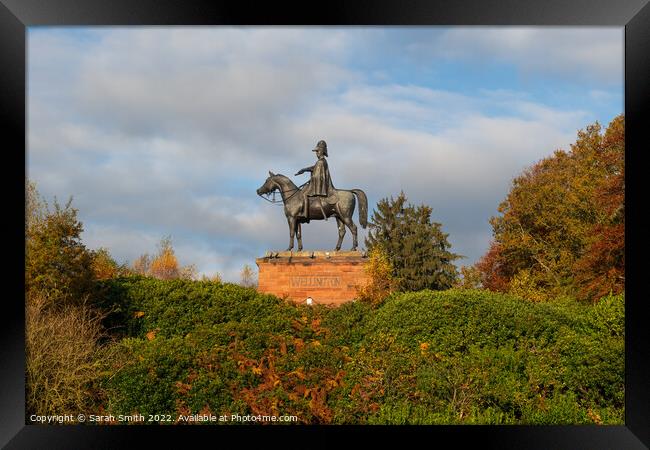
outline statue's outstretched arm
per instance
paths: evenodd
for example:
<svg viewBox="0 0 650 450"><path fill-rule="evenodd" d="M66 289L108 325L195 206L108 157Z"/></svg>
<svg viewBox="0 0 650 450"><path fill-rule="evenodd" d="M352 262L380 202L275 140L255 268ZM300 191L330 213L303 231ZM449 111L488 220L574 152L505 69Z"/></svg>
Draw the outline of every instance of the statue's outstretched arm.
<svg viewBox="0 0 650 450"><path fill-rule="evenodd" d="M309 166L311 167L307 167L300 170L294 175L297 176L305 172L312 172L314 167L315 166Z"/></svg>

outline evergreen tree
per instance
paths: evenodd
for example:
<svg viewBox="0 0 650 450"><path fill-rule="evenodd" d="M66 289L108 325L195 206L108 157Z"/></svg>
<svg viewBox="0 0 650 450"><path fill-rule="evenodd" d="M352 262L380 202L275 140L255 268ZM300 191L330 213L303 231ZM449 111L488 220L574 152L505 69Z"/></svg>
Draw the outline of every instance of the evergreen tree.
<svg viewBox="0 0 650 450"><path fill-rule="evenodd" d="M402 191L397 198L381 199L371 217L369 234L365 241L368 251L380 244L384 249L394 269L394 275L398 279L399 289L403 291L415 291L424 289L441 290L450 288L457 279L457 271L453 261L461 257L449 251L451 245L447 240L448 234L441 232L441 224L431 221L432 208L423 204L418 206L407 204L407 196Z"/></svg>

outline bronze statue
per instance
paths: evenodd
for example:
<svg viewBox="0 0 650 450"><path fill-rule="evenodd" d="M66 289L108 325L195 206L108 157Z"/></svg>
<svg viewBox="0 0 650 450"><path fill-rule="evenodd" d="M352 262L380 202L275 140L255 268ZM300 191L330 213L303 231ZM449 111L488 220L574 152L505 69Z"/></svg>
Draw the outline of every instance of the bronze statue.
<svg viewBox="0 0 650 450"><path fill-rule="evenodd" d="M269 176L261 187L257 190L257 194L261 196L276 191L280 192L290 231L290 244L286 251L292 250L294 245L294 236L298 237L298 251L303 250L301 231L301 224L307 223L311 220L325 220L333 215L337 221L339 238L335 249L339 251L348 226L353 236L353 242L352 251L358 248L357 228L352 219L356 202L355 195L359 202L359 220L362 227L367 228L367 198L364 192L359 189L343 190L334 188L325 158L327 154L327 144L321 139L313 151L317 152L318 161L313 166L302 169L294 175L298 176L307 171L311 172L311 180L302 188L297 186L286 176L269 172Z"/></svg>
<svg viewBox="0 0 650 450"><path fill-rule="evenodd" d="M323 203L325 198L329 197L334 190L326 158L328 156L327 149L327 143L322 139L312 151L316 152L317 161L313 166L304 168L295 173L295 177L307 171L311 172L311 177L309 182L304 190L304 201L303 208L307 221L309 221L309 207L308 202L310 197L314 197L313 200L317 203L320 208L322 216L325 216Z"/></svg>

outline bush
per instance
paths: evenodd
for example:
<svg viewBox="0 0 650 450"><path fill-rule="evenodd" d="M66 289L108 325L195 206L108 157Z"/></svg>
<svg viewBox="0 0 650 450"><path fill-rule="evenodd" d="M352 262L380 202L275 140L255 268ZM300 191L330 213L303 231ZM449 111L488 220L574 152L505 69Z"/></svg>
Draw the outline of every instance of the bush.
<svg viewBox="0 0 650 450"><path fill-rule="evenodd" d="M567 303L534 304L514 297L482 291L444 291L406 294L390 299L367 322L365 339L361 341L358 362L364 370L351 372L344 380L351 388L349 393L366 392L357 401L355 421L365 417L371 423L526 423L530 424L623 423L624 359L622 329L623 321L623 296L613 298L598 308ZM414 400L429 411L428 415L418 408L401 409L397 416L393 405L412 405Z"/></svg>
<svg viewBox="0 0 650 450"><path fill-rule="evenodd" d="M87 413L98 410L101 399L98 383L111 357L111 348L101 348L99 343L103 335L99 315L86 305L68 305L55 309L47 307L48 303L43 297L35 296L29 299L26 309L26 409L27 418L30 414L50 415Z"/></svg>
<svg viewBox="0 0 650 450"><path fill-rule="evenodd" d="M394 294L377 308L358 301L338 307L294 305L241 286L207 282L129 277L104 281L104 306L114 310L107 320L122 324L121 369L103 382L108 394L107 410L115 414L139 412L176 415L193 413L297 415L300 423L437 424L462 423L485 424L524 424L623 423L623 296L613 297L594 307L566 301L532 303L512 296L471 289Z"/></svg>

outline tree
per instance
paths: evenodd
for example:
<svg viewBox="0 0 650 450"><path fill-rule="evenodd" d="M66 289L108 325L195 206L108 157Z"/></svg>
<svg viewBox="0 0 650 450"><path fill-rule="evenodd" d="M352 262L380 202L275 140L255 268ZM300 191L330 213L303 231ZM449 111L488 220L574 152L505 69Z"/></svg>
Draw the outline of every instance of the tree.
<svg viewBox="0 0 650 450"><path fill-rule="evenodd" d="M150 270L151 262L151 258L147 252L136 259L133 263L133 271L137 274L145 276L149 274Z"/></svg>
<svg viewBox="0 0 650 450"><path fill-rule="evenodd" d="M215 272L212 276L207 276L209 275L203 274L201 277L201 281L208 282L216 283L219 284L223 283L223 279L220 273L219 272Z"/></svg>
<svg viewBox="0 0 650 450"><path fill-rule="evenodd" d="M518 293L528 292L538 300L546 293L548 297L571 296L593 300L611 290L615 293L622 291L624 283L624 123L622 115L611 122L604 136L597 122L578 132L578 136L570 151L557 150L553 155L534 164L513 181L510 191L498 209L500 215L491 219L494 240L486 254L475 266L481 271L484 286L492 290L510 291L514 279Z"/></svg>
<svg viewBox="0 0 650 450"><path fill-rule="evenodd" d="M492 241L487 252L476 262L475 267L479 273L482 287L493 291L504 292L508 291L508 285L510 278L508 271L509 268L505 261L502 261L503 255L500 246L496 241Z"/></svg>
<svg viewBox="0 0 650 450"><path fill-rule="evenodd" d="M396 291L398 284L398 280L394 279L393 272L393 268L389 260L388 255L381 245L376 245L369 251L368 260L364 268L365 272L368 277L368 282L364 285L358 288L358 297L360 301L368 303L373 306L377 306L383 302L392 292Z"/></svg>
<svg viewBox="0 0 650 450"><path fill-rule="evenodd" d="M77 218L77 210L71 207L72 197L62 208L55 199L53 212L50 210L46 202L42 200L34 184L28 184L26 203L26 265L25 270L26 292L28 300L37 295L45 298L48 306L56 304L60 306L69 303L80 303L91 292L94 275L92 269L92 253L86 249L80 238L84 226Z"/></svg>
<svg viewBox="0 0 650 450"><path fill-rule="evenodd" d="M40 196L35 183L29 180L26 180L26 196L25 198L26 202L25 207L26 213L25 230L26 236L25 234L26 242L29 238L31 228L41 223L42 223L48 211L48 206L44 199Z"/></svg>
<svg viewBox="0 0 650 450"><path fill-rule="evenodd" d="M197 269L195 265L180 266L172 244L171 236L163 236L158 244L158 249L156 253L152 258L147 252L134 260L131 269L134 273L145 276L150 276L155 278L168 280L171 279L180 279L195 280L197 277Z"/></svg>
<svg viewBox="0 0 650 450"><path fill-rule="evenodd" d="M407 197L402 191L397 198L383 199L378 202L377 207L373 212L369 226L370 230L365 242L369 251L379 244L384 248L393 267L395 278L399 280L399 289L405 291L415 291L425 289L441 290L451 288L457 277L457 271L453 261L461 257L449 251L451 246L447 240L448 235L441 231L441 224L431 221L432 208L423 204L418 206L407 204Z"/></svg>
<svg viewBox="0 0 650 450"><path fill-rule="evenodd" d="M63 412L74 414L95 411L101 397L97 387L112 354L112 348L101 348L100 341L105 336L101 323L103 317L87 300L92 299L95 264L99 261L81 242L82 224L77 218L77 210L71 207L72 197L62 208L55 199L52 211L38 192L33 182L28 182L26 187L25 268L25 297L26 414L53 415ZM98 252L103 256L110 258L108 253Z"/></svg>
<svg viewBox="0 0 650 450"><path fill-rule="evenodd" d="M163 279L174 279L180 277L180 270L178 262L174 252L171 240L171 236L167 236L162 238L158 245L158 252L151 262L149 270L151 275L156 278Z"/></svg>
<svg viewBox="0 0 650 450"><path fill-rule="evenodd" d="M129 274L129 269L123 265L118 264L112 257L107 249L102 247L92 252L92 268L95 279L102 280L113 278Z"/></svg>
<svg viewBox="0 0 650 450"><path fill-rule="evenodd" d="M594 224L586 250L576 262L574 268L580 297L593 300L603 297L610 293L619 293L624 290L625 280L625 136L624 117L619 116L610 123L603 138L600 162L605 167L604 176L596 185L594 191L597 206L601 213L602 220Z"/></svg>
<svg viewBox="0 0 650 450"><path fill-rule="evenodd" d="M461 266L460 271L460 276L454 284L453 288L464 289L478 289L482 288L481 273L476 267L472 266Z"/></svg>
<svg viewBox="0 0 650 450"><path fill-rule="evenodd" d="M181 267L181 268L179 272L179 278L186 280L196 280L198 277L198 272L196 265L192 264Z"/></svg>
<svg viewBox="0 0 650 450"><path fill-rule="evenodd" d="M251 266L247 264L245 264L241 272L241 285L247 287L254 287L258 284L255 279L255 273Z"/></svg>

